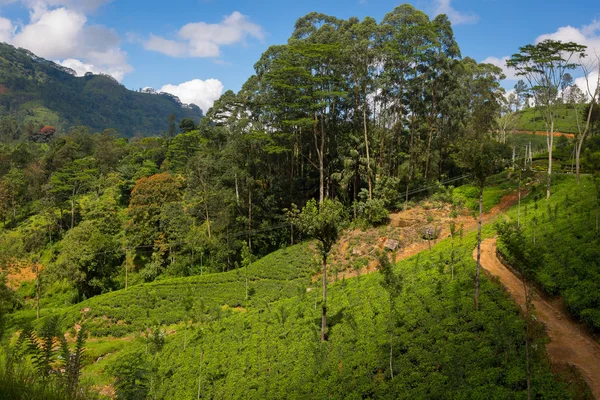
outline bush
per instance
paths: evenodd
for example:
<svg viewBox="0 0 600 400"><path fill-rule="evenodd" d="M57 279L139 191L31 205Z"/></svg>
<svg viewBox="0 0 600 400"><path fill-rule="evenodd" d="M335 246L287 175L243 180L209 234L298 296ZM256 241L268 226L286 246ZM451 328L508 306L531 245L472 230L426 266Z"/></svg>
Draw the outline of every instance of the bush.
<svg viewBox="0 0 600 400"><path fill-rule="evenodd" d="M357 208L359 218L363 220L366 224L374 226L382 225L387 223L389 219L388 211L385 206L385 202L380 199L373 199L371 200L367 200L363 202L362 201L358 203Z"/></svg>

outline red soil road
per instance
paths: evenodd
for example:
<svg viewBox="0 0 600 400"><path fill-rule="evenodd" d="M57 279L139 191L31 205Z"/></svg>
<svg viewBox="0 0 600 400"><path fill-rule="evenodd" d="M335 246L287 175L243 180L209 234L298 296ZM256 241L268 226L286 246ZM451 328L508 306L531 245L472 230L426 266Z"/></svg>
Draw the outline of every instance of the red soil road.
<svg viewBox="0 0 600 400"><path fill-rule="evenodd" d="M550 342L547 346L547 352L553 364L569 364L574 366L580 371L591 390L595 398L600 400L600 344L591 337L583 327L569 316L563 305L552 302L535 293L533 301L536 316L545 326ZM486 239L481 246L481 267L492 275L496 276L518 304L523 311L525 307L525 299L522 281L500 262L496 255L496 239ZM473 253L473 257L476 258L476 248Z"/></svg>
<svg viewBox="0 0 600 400"><path fill-rule="evenodd" d="M523 134L528 134L541 135L545 136L547 135L546 131L533 131L515 130L514 133ZM568 138L573 139L575 135L573 133L569 133L557 132L555 131L553 135L555 137L564 136Z"/></svg>

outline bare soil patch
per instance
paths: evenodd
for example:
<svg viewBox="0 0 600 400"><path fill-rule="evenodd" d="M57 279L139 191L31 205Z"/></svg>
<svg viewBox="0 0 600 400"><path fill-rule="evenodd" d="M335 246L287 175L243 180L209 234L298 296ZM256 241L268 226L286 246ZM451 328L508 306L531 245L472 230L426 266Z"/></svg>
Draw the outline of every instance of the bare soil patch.
<svg viewBox="0 0 600 400"><path fill-rule="evenodd" d="M331 281L354 277L360 275L377 271L377 253L384 250L384 245L387 239L399 240L399 248L392 253L396 262L408 258L433 246L439 240L450 236L450 222L453 221L458 229L463 229L464 234L477 228L477 219L466 209L462 210L458 216L451 217L452 207L448 204L435 208L430 203L425 203L407 210L390 214L388 225L364 230L357 229L346 232L333 248L328 261L330 265ZM518 201L518 192L505 195L498 204L483 216L483 223L487 223L493 220L500 214ZM423 232L425 228L435 229L438 233L437 239L429 241L423 238ZM313 276L313 281L320 279L320 274Z"/></svg>

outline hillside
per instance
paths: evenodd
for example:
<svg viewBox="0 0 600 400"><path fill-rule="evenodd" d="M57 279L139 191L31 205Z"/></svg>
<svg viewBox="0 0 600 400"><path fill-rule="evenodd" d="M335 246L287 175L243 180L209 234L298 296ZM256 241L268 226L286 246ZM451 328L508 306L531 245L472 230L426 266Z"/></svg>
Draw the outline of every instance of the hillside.
<svg viewBox="0 0 600 400"><path fill-rule="evenodd" d="M518 118L515 129L521 131L545 131L545 127L544 118L541 109L537 107L531 107L517 112ZM566 104L558 105L556 111L555 130L556 132L569 133L577 133L576 111L572 105Z"/></svg>
<svg viewBox="0 0 600 400"><path fill-rule="evenodd" d="M127 89L112 78L104 75L89 75L82 77L75 77L73 71L49 61L38 57L26 50L17 48L0 42L0 116L9 115L24 125L31 121L36 126L52 125L65 132L73 126L85 125L96 131L112 128L117 130L120 134L129 137L139 134L145 136L161 134L168 129L168 117L173 113L178 121L184 118L190 118L198 122L203 112L195 105L184 105L174 96L167 94L154 94L135 92Z"/></svg>
<svg viewBox="0 0 600 400"><path fill-rule="evenodd" d="M534 186L531 194L522 204L520 229L509 225L500 227L499 249L508 261L518 269L524 269L528 277L536 282L546 294L563 296L565 304L570 312L596 332L600 331L600 249L598 225L598 207L600 203L600 179L587 176L582 177L582 183L578 185L574 176L558 176L554 178L554 193L549 200L545 200L540 187ZM517 217L517 210L512 210L509 214L514 221Z"/></svg>
<svg viewBox="0 0 600 400"><path fill-rule="evenodd" d="M320 288L318 255L312 243L299 244L277 251L239 270L181 278L168 278L101 295L64 309L60 292L45 302L41 319L36 321L34 309L22 310L9 317L9 326L22 326L28 319L41 329L52 315L60 316L61 325L72 339L78 326L86 326L90 333L83 362L83 379L104 394L127 398L116 385L115 376L139 370L137 387L152 398L221 398L324 398L375 398L480 398L484 393L494 398L519 398L526 395L525 380L524 322L514 304L498 285L483 278L480 311L473 310L472 287L474 263L470 256L475 243L474 220L465 209L459 213L436 196L393 219L391 226L344 234L334 252L330 271L328 344L318 345ZM372 269L351 279L335 274L375 260L380 235L404 238L394 271L402 280L402 291L392 304L382 282L382 275ZM586 398L577 386L572 386L573 376L552 374L544 350L545 336L539 331L533 353L533 395L539 398ZM404 260L404 249L427 249L427 242L419 236L424 213L433 224L446 225L453 220L466 226L464 237L445 238L430 249ZM485 192L486 209L491 209L509 189L506 182ZM472 186L455 189L453 203L470 205ZM488 224L483 235L491 236L494 230ZM390 337L392 341L392 366L390 370ZM505 182L506 173L494 180ZM359 243L352 245L358 234Z"/></svg>

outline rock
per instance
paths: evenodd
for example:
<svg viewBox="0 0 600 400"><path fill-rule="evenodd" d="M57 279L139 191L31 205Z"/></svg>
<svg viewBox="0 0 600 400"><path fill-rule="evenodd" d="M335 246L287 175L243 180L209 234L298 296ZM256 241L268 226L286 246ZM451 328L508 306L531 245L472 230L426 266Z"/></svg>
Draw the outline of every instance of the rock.
<svg viewBox="0 0 600 400"><path fill-rule="evenodd" d="M426 240L434 240L438 238L440 231L441 230L436 227L432 226L427 226L423 228L422 232L421 237Z"/></svg>
<svg viewBox="0 0 600 400"><path fill-rule="evenodd" d="M391 239L387 239L384 244L384 247L389 250L394 251L399 247L399 241L397 240Z"/></svg>

